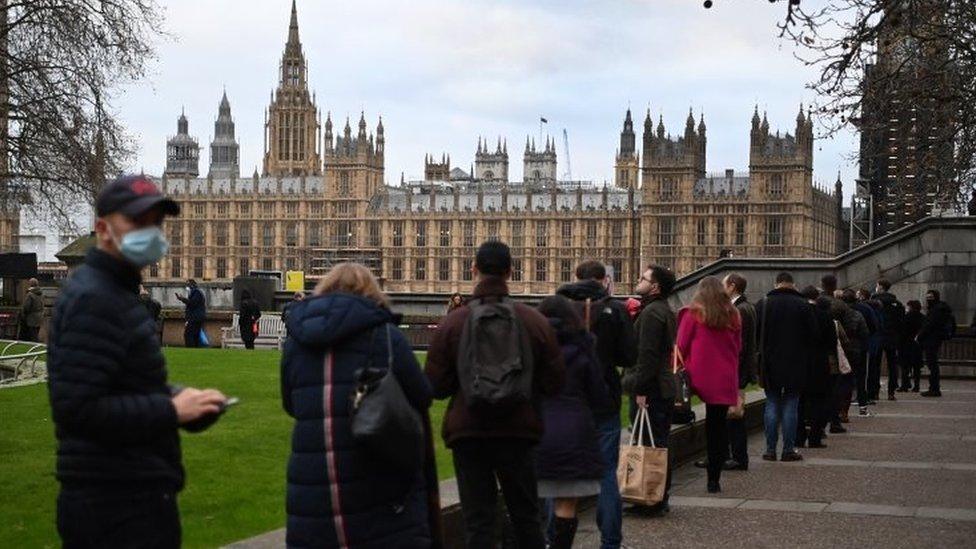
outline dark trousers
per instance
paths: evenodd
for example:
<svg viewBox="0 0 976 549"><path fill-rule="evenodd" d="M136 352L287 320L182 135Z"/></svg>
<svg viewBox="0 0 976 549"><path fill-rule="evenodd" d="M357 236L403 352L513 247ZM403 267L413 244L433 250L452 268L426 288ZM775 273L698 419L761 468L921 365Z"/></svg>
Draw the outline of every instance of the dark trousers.
<svg viewBox="0 0 976 549"><path fill-rule="evenodd" d="M866 355L862 353L858 354L853 353L848 358L854 375L855 387L857 400L860 407L865 407L870 399L869 392L866 385L867 379Z"/></svg>
<svg viewBox="0 0 976 549"><path fill-rule="evenodd" d="M818 444L822 442L826 425L833 415L837 401L832 395L816 394L802 394L798 403L797 445L802 446L808 441L814 444Z"/></svg>
<svg viewBox="0 0 976 549"><path fill-rule="evenodd" d="M244 344L246 349L254 349L254 342L256 338L254 331L254 324L252 323L248 325L242 325L240 328L240 332L241 338Z"/></svg>
<svg viewBox="0 0 976 549"><path fill-rule="evenodd" d="M185 347L196 348L201 346L200 338L200 333L203 323L200 321L187 321L185 325L184 336Z"/></svg>
<svg viewBox="0 0 976 549"><path fill-rule="evenodd" d="M884 341L882 345L877 357L880 362L882 354L885 357L888 371L888 394L893 395L899 385L899 359L897 345L895 342Z"/></svg>
<svg viewBox="0 0 976 549"><path fill-rule="evenodd" d="M31 342L39 342L39 327L32 327L25 324L21 324L19 329L19 333L18 338L20 341Z"/></svg>
<svg viewBox="0 0 976 549"><path fill-rule="evenodd" d="M941 382L939 359L939 354L941 343L924 347L924 352L926 365L929 370L929 390L935 392L940 392L940 380Z"/></svg>
<svg viewBox="0 0 976 549"><path fill-rule="evenodd" d="M175 494L158 492L103 495L80 494L62 490L57 499L57 527L64 549L138 548L147 549L178 549L181 544L181 527Z"/></svg>
<svg viewBox="0 0 976 549"><path fill-rule="evenodd" d="M901 386L904 390L913 387L918 388L920 385L920 381L923 357L921 348L917 342L914 341L904 342L900 350Z"/></svg>
<svg viewBox="0 0 976 549"><path fill-rule="evenodd" d="M708 482L719 482L725 457L729 446L728 439L727 414L729 405L720 405L706 404L706 416L705 420L707 453L708 459L707 472Z"/></svg>
<svg viewBox="0 0 976 549"><path fill-rule="evenodd" d="M880 356L880 349L875 352L868 351L867 356L867 371L866 386L868 394L870 400L877 400L880 393L880 367L881 363Z"/></svg>
<svg viewBox="0 0 976 549"><path fill-rule="evenodd" d="M500 485L517 544L518 549L542 549L545 545L541 524L535 467L534 448L530 441L519 439L463 439L454 443L452 450L457 483L465 527L466 548L471 549L490 549L495 547L496 516L498 489Z"/></svg>
<svg viewBox="0 0 976 549"><path fill-rule="evenodd" d="M729 442L729 449L731 459L743 465L747 465L749 462L747 444L747 431L744 419L728 419L727 424L727 430Z"/></svg>

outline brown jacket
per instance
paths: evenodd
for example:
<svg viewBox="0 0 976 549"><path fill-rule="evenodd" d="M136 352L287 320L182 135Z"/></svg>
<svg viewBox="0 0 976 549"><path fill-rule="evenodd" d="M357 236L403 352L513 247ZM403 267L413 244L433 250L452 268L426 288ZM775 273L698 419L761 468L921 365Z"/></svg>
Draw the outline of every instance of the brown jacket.
<svg viewBox="0 0 976 549"><path fill-rule="evenodd" d="M428 352L425 370L437 399L451 398L444 420L442 432L446 444L450 446L457 440L465 438L522 438L538 441L543 433L542 419L537 410L539 402L524 404L507 417L484 419L470 413L459 386L457 367L458 347L462 331L470 314L469 305L463 305L445 317L433 337ZM554 332L545 317L529 306L515 303L515 311L529 335L534 351L534 391L537 402L540 396L557 394L562 385L565 372L562 355ZM473 298L508 296L508 289L504 279L497 277L483 277L474 289Z"/></svg>

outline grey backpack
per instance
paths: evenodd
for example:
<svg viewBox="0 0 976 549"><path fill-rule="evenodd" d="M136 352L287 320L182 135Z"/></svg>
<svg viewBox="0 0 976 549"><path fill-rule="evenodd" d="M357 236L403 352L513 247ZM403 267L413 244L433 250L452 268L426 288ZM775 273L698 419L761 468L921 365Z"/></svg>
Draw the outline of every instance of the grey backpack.
<svg viewBox="0 0 976 549"><path fill-rule="evenodd" d="M482 298L472 301L469 305L471 311L463 329L458 349L458 372L461 391L469 408L478 415L489 416L503 415L521 404L531 401L533 378L533 354L528 334L516 313L514 304L510 299L486 300Z"/></svg>

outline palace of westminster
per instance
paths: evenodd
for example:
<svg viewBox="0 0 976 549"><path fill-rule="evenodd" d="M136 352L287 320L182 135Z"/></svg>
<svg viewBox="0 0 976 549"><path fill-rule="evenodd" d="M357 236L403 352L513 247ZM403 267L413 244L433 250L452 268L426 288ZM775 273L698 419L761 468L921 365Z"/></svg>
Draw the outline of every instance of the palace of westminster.
<svg viewBox="0 0 976 549"><path fill-rule="evenodd" d="M508 142L478 140L472 174L451 165L447 156L425 158L425 179L386 185L384 163L385 140L382 119L371 132L363 115L354 129L347 120L340 130L327 114L324 124L307 83L307 66L300 40L294 3L277 86L265 115L263 172L241 178L234 124L226 93L220 102L207 175L199 176L199 143L189 134L186 116L179 116L178 133L167 141L167 166L160 180L163 190L181 203L182 215L166 224L171 253L149 273L155 279L227 280L254 271L303 271L314 278L339 261L355 260L370 266L390 292L470 292L473 283L470 267L476 247L484 240L501 239L513 249L512 293L544 294L570 279L576 263L589 257L604 261L627 287L638 278L642 266L658 262L684 275L724 255L756 257L820 257L838 254L844 243L839 180L832 192L817 187L812 180L813 131L811 118L800 109L793 134L772 133L764 114L752 113L748 175L728 171L714 176L706 173L706 125L689 114L682 133L672 138L661 121L646 116L639 150L630 110L625 113L612 184L558 180L556 142L527 140L523 152L524 182L509 181Z"/></svg>

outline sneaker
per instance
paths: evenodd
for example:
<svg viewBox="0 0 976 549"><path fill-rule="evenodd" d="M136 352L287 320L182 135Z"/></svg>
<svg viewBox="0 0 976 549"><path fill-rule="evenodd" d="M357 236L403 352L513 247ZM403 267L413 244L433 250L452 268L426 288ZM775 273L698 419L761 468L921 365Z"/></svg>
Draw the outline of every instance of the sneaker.
<svg viewBox="0 0 976 549"><path fill-rule="evenodd" d="M730 459L723 463L723 470L728 471L748 471L748 463L744 463L737 461L733 459Z"/></svg>
<svg viewBox="0 0 976 549"><path fill-rule="evenodd" d="M873 417L873 414L869 411L867 407L866 406L864 407L860 407L859 410L859 416L864 417Z"/></svg>
<svg viewBox="0 0 976 549"><path fill-rule="evenodd" d="M789 462L802 461L803 457L800 453L794 450L794 451L788 453L784 453L781 458L781 461L785 462Z"/></svg>
<svg viewBox="0 0 976 549"><path fill-rule="evenodd" d="M694 462L694 466L697 468L705 469L708 465L708 461L705 459L701 459Z"/></svg>
<svg viewBox="0 0 976 549"><path fill-rule="evenodd" d="M773 462L777 461L777 457L775 452L767 452L762 455L762 459L766 461L773 461Z"/></svg>
<svg viewBox="0 0 976 549"><path fill-rule="evenodd" d="M935 391L929 390L924 392L920 393L922 397L940 397L942 396L940 391Z"/></svg>

